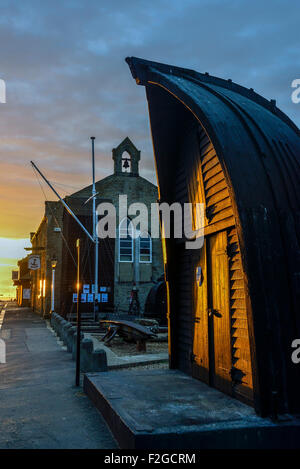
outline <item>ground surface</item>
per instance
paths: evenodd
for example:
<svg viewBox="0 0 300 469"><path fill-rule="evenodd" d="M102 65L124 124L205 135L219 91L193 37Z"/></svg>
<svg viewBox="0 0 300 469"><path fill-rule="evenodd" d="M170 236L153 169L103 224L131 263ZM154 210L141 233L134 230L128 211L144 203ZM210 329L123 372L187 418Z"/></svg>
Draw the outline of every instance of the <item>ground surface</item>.
<svg viewBox="0 0 300 469"><path fill-rule="evenodd" d="M116 444L103 419L81 389L74 386L74 364L69 353L65 352L58 344L56 339L43 320L26 308L17 308L11 303L6 309L0 336L6 343L6 364L0 364L0 449L9 448L15 449L34 448L102 448L107 449L116 448Z"/></svg>
<svg viewBox="0 0 300 469"><path fill-rule="evenodd" d="M146 354L168 353L168 341L159 341L150 340L152 341L147 341L146 346L146 352L137 351L137 347L135 343L131 343L125 342L121 337L116 337L109 343L105 345L111 349L116 355L121 356L129 356L140 355L144 353ZM100 342L103 336L104 335L93 334Z"/></svg>

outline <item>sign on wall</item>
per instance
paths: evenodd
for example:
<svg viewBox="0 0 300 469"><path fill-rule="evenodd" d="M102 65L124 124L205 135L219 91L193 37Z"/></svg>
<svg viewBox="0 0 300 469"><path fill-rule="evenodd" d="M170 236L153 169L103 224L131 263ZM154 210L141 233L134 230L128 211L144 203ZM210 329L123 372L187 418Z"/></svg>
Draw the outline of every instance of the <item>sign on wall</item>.
<svg viewBox="0 0 300 469"><path fill-rule="evenodd" d="M15 281L13 280L18 280L19 276L19 272L18 270L16 271L12 271L12 280Z"/></svg>
<svg viewBox="0 0 300 469"><path fill-rule="evenodd" d="M38 255L30 255L28 259L28 268L31 270L36 270L40 269L40 256Z"/></svg>
<svg viewBox="0 0 300 469"><path fill-rule="evenodd" d="M107 293L103 293L101 296L101 301L104 303L108 302L108 295Z"/></svg>

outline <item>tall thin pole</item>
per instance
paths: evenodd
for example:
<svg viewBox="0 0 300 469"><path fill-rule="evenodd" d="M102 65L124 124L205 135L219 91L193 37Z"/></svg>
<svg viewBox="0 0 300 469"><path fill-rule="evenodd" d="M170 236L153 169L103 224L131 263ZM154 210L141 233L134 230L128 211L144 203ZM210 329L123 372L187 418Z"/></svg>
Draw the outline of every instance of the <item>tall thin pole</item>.
<svg viewBox="0 0 300 469"><path fill-rule="evenodd" d="M54 311L54 302L55 286L55 268L52 267L52 278L51 295L51 313L55 312Z"/></svg>
<svg viewBox="0 0 300 469"><path fill-rule="evenodd" d="M96 199L95 176L95 158L94 145L95 137L91 137L92 143L92 178L93 182L92 186L93 214L93 235L95 248L94 265L95 269L94 280L94 320L96 320L96 307L98 296L98 275L99 253L99 241L97 235L97 222L96 203Z"/></svg>
<svg viewBox="0 0 300 469"><path fill-rule="evenodd" d="M77 286L76 284L77 290L77 331L76 364L76 386L80 386L80 350L81 322L81 318L79 304L80 279L80 239L77 239L76 245L77 251Z"/></svg>
<svg viewBox="0 0 300 469"><path fill-rule="evenodd" d="M94 237L90 234L77 217L71 209L62 198L47 179L39 169L33 161L31 161L31 163L33 167L40 175L46 183L51 189L54 193L59 199L68 212L76 221L88 237L94 242Z"/></svg>

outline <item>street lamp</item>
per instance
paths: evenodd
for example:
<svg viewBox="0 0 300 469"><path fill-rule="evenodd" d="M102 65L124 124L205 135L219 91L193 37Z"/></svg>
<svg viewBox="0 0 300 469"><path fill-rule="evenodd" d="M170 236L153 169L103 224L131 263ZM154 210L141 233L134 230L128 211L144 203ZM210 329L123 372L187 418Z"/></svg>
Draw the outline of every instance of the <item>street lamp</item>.
<svg viewBox="0 0 300 469"><path fill-rule="evenodd" d="M54 257L51 261L52 275L51 295L51 309L50 313L51 315L54 311L55 292L55 270L57 265L57 261Z"/></svg>

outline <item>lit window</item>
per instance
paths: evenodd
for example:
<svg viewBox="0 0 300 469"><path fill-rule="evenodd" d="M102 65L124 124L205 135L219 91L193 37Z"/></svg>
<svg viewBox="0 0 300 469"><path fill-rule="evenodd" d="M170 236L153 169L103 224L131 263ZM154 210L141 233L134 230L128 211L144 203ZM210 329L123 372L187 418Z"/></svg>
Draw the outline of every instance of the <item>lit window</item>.
<svg viewBox="0 0 300 469"><path fill-rule="evenodd" d="M42 296L43 283L41 279L39 282L39 293L38 298L40 299Z"/></svg>
<svg viewBox="0 0 300 469"><path fill-rule="evenodd" d="M152 241L150 236L148 233L144 233L139 236L139 262L142 263L151 263L152 261Z"/></svg>
<svg viewBox="0 0 300 469"><path fill-rule="evenodd" d="M126 218L121 221L119 228L119 262L133 262L133 227L130 219Z"/></svg>

